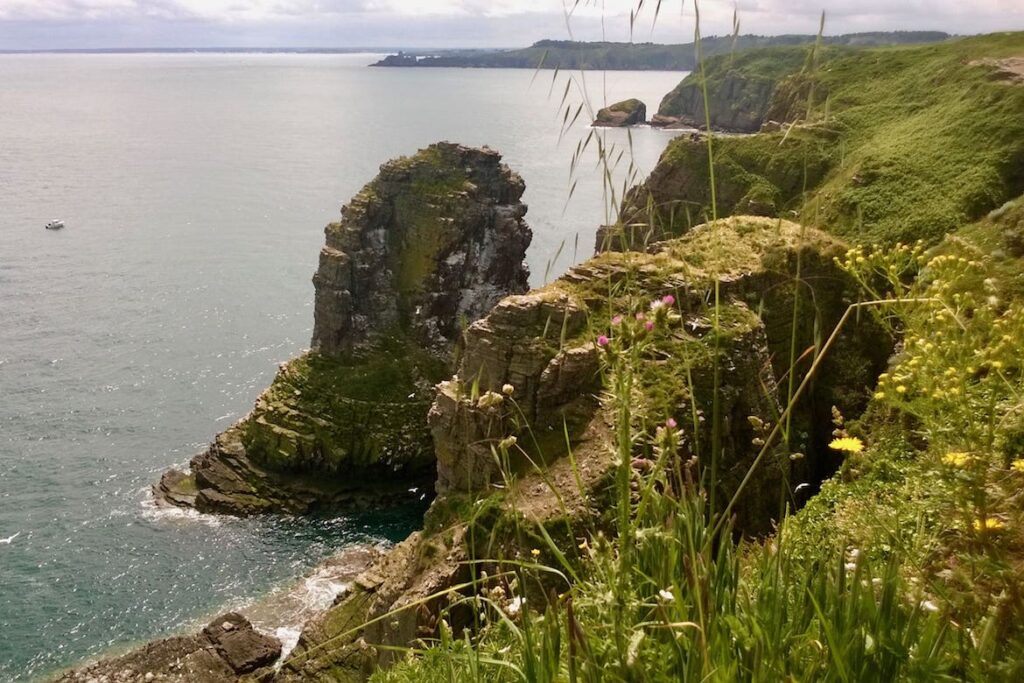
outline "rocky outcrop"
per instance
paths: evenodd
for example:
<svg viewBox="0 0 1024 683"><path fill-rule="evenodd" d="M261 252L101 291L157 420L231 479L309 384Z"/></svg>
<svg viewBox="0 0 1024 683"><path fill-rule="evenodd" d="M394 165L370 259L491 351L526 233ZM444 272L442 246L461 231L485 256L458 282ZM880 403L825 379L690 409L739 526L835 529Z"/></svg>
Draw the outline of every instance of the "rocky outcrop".
<svg viewBox="0 0 1024 683"><path fill-rule="evenodd" d="M657 125L677 126L681 125L704 129L709 124L715 130L738 133L756 133L767 118L778 82L791 74L799 72L807 60L809 47L785 47L746 53L739 55L721 55L709 59L702 68L691 73L663 98L658 110Z"/></svg>
<svg viewBox="0 0 1024 683"><path fill-rule="evenodd" d="M599 110L592 125L599 127L626 127L646 123L646 105L635 97L627 100L621 101Z"/></svg>
<svg viewBox="0 0 1024 683"><path fill-rule="evenodd" d="M56 679L57 683L92 683L102 681L109 683L233 683L242 679L257 680L263 675L273 674L269 668L281 655L281 642L275 637L258 632L246 618L237 613L231 612L215 618L200 633L189 636L178 636L154 642L120 657L109 659L68 672Z"/></svg>
<svg viewBox="0 0 1024 683"><path fill-rule="evenodd" d="M463 326L479 318L504 296L527 290L528 273L523 260L532 235L524 221L523 182L494 151L441 143L383 165L380 174L342 209L341 221L328 225L319 267L313 279L316 292L312 351L282 366L271 386L257 400L253 411L190 462L190 473L167 472L155 488L158 498L170 504L193 506L202 511L244 515L269 511L304 513L320 507L401 502L409 485L428 485L433 478L434 458L425 418L436 383L451 374L452 353Z"/></svg>
<svg viewBox="0 0 1024 683"><path fill-rule="evenodd" d="M283 664L279 681L359 681L418 638L437 638L441 615L456 632L474 617L460 599L472 594L470 566L494 576L499 558L514 558L526 548L544 548L549 537L571 558L584 530L600 526L616 463L612 407L601 394L602 350L594 342L599 333L614 338L638 312L660 321L649 333L650 348L632 367L636 389L632 408L636 429L652 431L671 417L680 425L683 446L674 467L708 467L713 403L717 397L722 428L717 499L728 500L760 451L758 440L782 412L791 343L802 349L815 343L816 329L834 326L855 289L832 260L846 251L841 242L788 222L745 217L699 227L683 238L655 245L648 253L602 253L543 289L504 299L490 314L468 327L457 376L439 386L429 418L438 455L438 497L427 514L424 530L409 538L363 575L332 609L308 625L293 655ZM811 393L794 416L790 440L769 453L735 511L737 528L748 534L765 533L796 487L834 466L826 448L833 404L852 417L864 407L873 376L883 367L891 346L873 321L864 320L843 331L832 358L822 365ZM720 335L716 341L708 298L716 276L721 283ZM639 447L632 465L638 480L650 465ZM667 294L674 296L670 316L650 309ZM495 586L483 579L476 588L488 592ZM797 363L797 379L807 370L807 363ZM519 594L546 587L520 586Z"/></svg>

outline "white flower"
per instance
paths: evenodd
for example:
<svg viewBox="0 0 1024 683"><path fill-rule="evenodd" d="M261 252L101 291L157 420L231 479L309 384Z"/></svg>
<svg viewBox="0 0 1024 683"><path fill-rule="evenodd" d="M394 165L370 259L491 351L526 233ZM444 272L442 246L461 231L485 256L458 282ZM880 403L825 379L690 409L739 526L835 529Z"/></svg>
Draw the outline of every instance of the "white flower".
<svg viewBox="0 0 1024 683"><path fill-rule="evenodd" d="M935 603L930 600L923 600L918 606L925 611L934 613L939 611L939 607Z"/></svg>
<svg viewBox="0 0 1024 683"><path fill-rule="evenodd" d="M522 607L525 605L525 598L517 596L509 602L505 610L507 615L514 616L520 612Z"/></svg>
<svg viewBox="0 0 1024 683"><path fill-rule="evenodd" d="M672 603L674 600L674 594L668 590L662 589L658 593L661 600L666 603Z"/></svg>
<svg viewBox="0 0 1024 683"><path fill-rule="evenodd" d="M515 387L511 384L507 383L502 386L502 393L507 396L512 396L515 391Z"/></svg>

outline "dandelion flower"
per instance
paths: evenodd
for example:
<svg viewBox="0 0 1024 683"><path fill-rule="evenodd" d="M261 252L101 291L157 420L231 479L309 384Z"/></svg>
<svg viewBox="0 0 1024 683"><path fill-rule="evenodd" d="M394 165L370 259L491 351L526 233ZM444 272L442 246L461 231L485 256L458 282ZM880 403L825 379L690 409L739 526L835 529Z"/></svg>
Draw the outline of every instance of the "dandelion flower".
<svg viewBox="0 0 1024 683"><path fill-rule="evenodd" d="M986 517L988 518L974 520L973 527L976 532L997 532L1003 530L1006 526L1004 522L997 518L991 517Z"/></svg>
<svg viewBox="0 0 1024 683"><path fill-rule="evenodd" d="M942 457L942 461L944 464L956 467L963 467L968 464L972 457L969 453L963 452L951 452L946 454Z"/></svg>
<svg viewBox="0 0 1024 683"><path fill-rule="evenodd" d="M1012 462L1010 467L1013 471L1020 472L1024 472L1024 459L1017 459Z"/></svg>
<svg viewBox="0 0 1024 683"><path fill-rule="evenodd" d="M851 453L861 453L864 449L864 444L859 438L853 437L844 437L842 438L837 438L830 442L829 446L831 449Z"/></svg>

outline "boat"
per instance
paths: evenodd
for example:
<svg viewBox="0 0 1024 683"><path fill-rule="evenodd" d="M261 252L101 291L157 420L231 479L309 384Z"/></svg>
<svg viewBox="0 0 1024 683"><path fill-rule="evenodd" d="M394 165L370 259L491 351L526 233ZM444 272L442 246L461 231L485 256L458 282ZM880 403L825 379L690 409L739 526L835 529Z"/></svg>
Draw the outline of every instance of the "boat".
<svg viewBox="0 0 1024 683"><path fill-rule="evenodd" d="M45 228L48 230L58 230L63 228L66 226L62 220L55 219L46 224Z"/></svg>

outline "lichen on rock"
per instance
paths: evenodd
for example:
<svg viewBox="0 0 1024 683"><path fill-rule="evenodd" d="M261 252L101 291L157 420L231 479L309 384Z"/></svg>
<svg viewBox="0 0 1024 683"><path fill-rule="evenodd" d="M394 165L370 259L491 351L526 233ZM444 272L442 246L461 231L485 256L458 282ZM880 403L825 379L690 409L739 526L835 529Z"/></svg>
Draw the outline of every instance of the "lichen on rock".
<svg viewBox="0 0 1024 683"><path fill-rule="evenodd" d="M527 290L528 272L523 260L532 235L523 219L527 208L520 200L525 187L521 178L504 165L496 151L440 142L413 155L384 163L378 176L343 208L341 221L328 225L314 284L316 290L312 350L282 365L271 386L258 398L251 413L216 439L209 449L192 460L190 476L169 471L156 489L161 500L206 511L246 514L276 510L299 513L326 506L397 502L410 480L427 483L433 478L434 458L425 419L435 383L450 375L454 348L464 326L480 317L504 296Z"/></svg>

